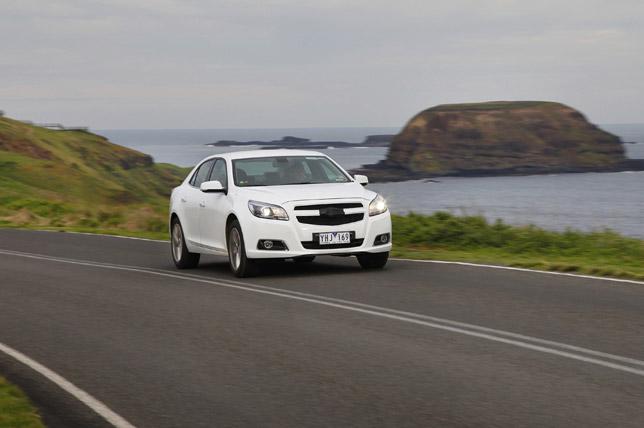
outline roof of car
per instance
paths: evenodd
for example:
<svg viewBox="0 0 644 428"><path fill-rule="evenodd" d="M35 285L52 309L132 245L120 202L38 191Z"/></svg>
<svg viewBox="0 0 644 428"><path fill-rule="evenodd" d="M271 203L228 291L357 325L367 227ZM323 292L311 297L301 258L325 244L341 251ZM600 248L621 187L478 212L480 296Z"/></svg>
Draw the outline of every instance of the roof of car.
<svg viewBox="0 0 644 428"><path fill-rule="evenodd" d="M267 150L240 151L219 154L214 156L230 160L241 159L256 158L280 156L327 156L322 153L314 151L285 149L271 149Z"/></svg>

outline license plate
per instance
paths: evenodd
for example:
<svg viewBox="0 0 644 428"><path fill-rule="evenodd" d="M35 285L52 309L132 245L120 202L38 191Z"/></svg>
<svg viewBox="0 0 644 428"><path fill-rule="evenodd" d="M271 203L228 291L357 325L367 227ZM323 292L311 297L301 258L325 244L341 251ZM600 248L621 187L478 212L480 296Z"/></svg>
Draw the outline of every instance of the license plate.
<svg viewBox="0 0 644 428"><path fill-rule="evenodd" d="M331 232L327 233L319 233L319 245L340 244L346 244L350 243L351 233L349 232Z"/></svg>

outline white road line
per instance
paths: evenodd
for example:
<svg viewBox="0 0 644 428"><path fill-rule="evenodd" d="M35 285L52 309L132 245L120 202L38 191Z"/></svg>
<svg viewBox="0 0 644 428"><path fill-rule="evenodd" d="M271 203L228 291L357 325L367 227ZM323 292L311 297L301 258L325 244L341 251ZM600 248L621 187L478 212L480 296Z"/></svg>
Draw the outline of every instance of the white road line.
<svg viewBox="0 0 644 428"><path fill-rule="evenodd" d="M644 361L634 359L601 352L562 343L533 337L491 328L420 314L388 308L371 305L323 296L259 285L224 279L216 280L231 283L234 285L241 285L280 292L292 295L303 296L317 299L360 307L435 322L491 334L509 337L521 340L549 346L556 347L603 358L611 359L644 367ZM191 274L182 274L197 279L202 279L205 277ZM165 272L151 269L150 271Z"/></svg>
<svg viewBox="0 0 644 428"><path fill-rule="evenodd" d="M101 233L81 232L74 231L52 230L46 230L34 229L40 232L65 233L70 234L74 234L90 236L98 236L125 239L144 241L150 242L165 243L170 243L170 241L159 240L157 239L145 238L135 237L123 235L117 235Z"/></svg>
<svg viewBox="0 0 644 428"><path fill-rule="evenodd" d="M604 277L600 277L589 275L559 272L546 271L504 266L480 264L465 262L430 260L406 259L394 258L390 258L390 260L409 262L422 263L445 264L450 264L463 266L478 267L485 268L506 270L553 275L573 277L588 279L608 281L644 285L643 281Z"/></svg>
<svg viewBox="0 0 644 428"><path fill-rule="evenodd" d="M116 428L136 428L123 418L114 412L103 403L88 393L73 384L63 377L20 352L0 342L0 351L13 358L37 372L86 405L95 412Z"/></svg>
<svg viewBox="0 0 644 428"><path fill-rule="evenodd" d="M557 342L551 341L499 330L406 312L321 296L295 292L257 285L228 280L214 280L194 275L187 275L137 267L93 262L0 250L1 254L87 266L143 273L183 280L210 284L230 288L307 302L405 322L457 333L502 343L585 362L637 375L644 376L644 361L615 355Z"/></svg>

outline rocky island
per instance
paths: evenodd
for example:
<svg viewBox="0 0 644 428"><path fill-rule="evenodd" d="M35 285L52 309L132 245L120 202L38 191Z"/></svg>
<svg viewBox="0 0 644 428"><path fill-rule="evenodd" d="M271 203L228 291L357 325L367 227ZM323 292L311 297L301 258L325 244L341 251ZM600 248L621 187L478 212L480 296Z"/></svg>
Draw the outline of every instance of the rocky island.
<svg viewBox="0 0 644 428"><path fill-rule="evenodd" d="M277 149L281 148L294 149L302 149L313 150L331 148L379 147L387 147L394 135L384 134L382 135L373 135L367 136L363 142L357 144L341 141L312 141L309 139L290 136L284 136L281 140L263 141L247 141L243 142L232 140L221 140L214 143L210 143L205 145L216 147L232 147L237 146L241 147L250 146L259 146L263 149Z"/></svg>
<svg viewBox="0 0 644 428"><path fill-rule="evenodd" d="M578 172L612 172L630 170L644 170L644 160L627 159L620 138L601 129L587 121L583 114L576 110L560 103L535 101L439 105L423 111L412 118L401 132L393 138L386 159L374 165L366 165L353 173L368 174L371 181L397 181L442 176L476 176L544 174Z"/></svg>

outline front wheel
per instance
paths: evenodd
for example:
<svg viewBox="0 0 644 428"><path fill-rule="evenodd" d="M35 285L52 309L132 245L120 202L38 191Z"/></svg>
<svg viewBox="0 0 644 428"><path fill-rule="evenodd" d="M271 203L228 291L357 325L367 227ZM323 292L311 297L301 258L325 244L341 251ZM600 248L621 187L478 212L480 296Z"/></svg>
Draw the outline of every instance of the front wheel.
<svg viewBox="0 0 644 428"><path fill-rule="evenodd" d="M255 273L256 267L254 261L246 257L245 248L243 236L239 222L236 220L233 221L228 230L228 237L227 242L229 262L231 270L235 276L241 278L251 276Z"/></svg>
<svg viewBox="0 0 644 428"><path fill-rule="evenodd" d="M193 253L189 252L186 245L182 227L178 219L176 218L172 220L171 227L171 249L173 261L176 267L180 269L188 269L197 267L200 259L200 253Z"/></svg>
<svg viewBox="0 0 644 428"><path fill-rule="evenodd" d="M389 252L384 252L380 253L366 253L357 255L358 263L359 261L360 266L366 269L376 269L383 268L386 264L388 260Z"/></svg>

